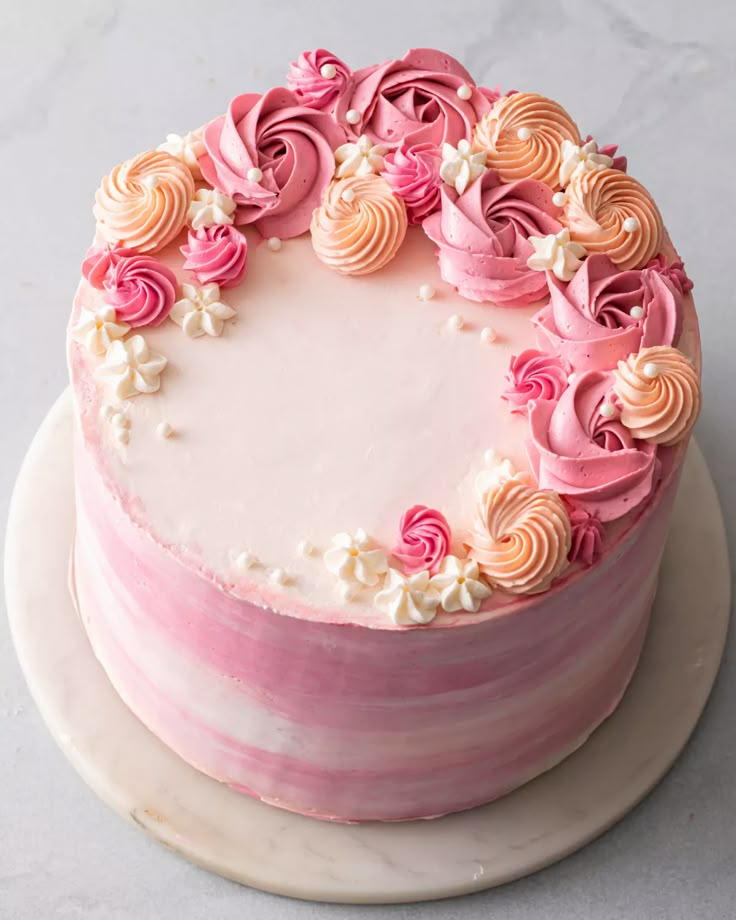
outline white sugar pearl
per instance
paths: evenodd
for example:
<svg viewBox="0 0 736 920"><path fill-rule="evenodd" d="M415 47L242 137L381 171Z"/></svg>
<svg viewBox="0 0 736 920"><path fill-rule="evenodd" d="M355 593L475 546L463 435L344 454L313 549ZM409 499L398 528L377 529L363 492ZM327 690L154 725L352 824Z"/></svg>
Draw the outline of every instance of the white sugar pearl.
<svg viewBox="0 0 736 920"><path fill-rule="evenodd" d="M600 410L600 415L605 418L612 418L615 414L615 408L613 404L609 402L606 402L601 405Z"/></svg>
<svg viewBox="0 0 736 920"><path fill-rule="evenodd" d="M258 167L251 167L246 174L248 181L259 182L263 179L263 174L262 170Z"/></svg>
<svg viewBox="0 0 736 920"><path fill-rule="evenodd" d="M340 582L338 586L338 591L341 597L345 601L350 601L354 599L357 593L356 587L346 582Z"/></svg>
<svg viewBox="0 0 736 920"><path fill-rule="evenodd" d="M310 541L302 540L297 544L297 554L303 558L307 558L313 556L316 550L315 546Z"/></svg>
<svg viewBox="0 0 736 920"><path fill-rule="evenodd" d="M418 296L419 300L424 301L429 301L434 297L436 292L434 287L430 284L426 283L420 286L418 292Z"/></svg>
<svg viewBox="0 0 736 920"><path fill-rule="evenodd" d="M159 177L155 175L147 175L143 177L142 182L148 189L155 189L159 184Z"/></svg>
<svg viewBox="0 0 736 920"><path fill-rule="evenodd" d="M635 319L641 319L644 315L644 310L642 306L633 306L630 311L630 316Z"/></svg>
<svg viewBox="0 0 736 920"><path fill-rule="evenodd" d="M470 86L466 84L463 84L457 88L457 96L462 100L466 101L470 99L472 95L472 90Z"/></svg>
<svg viewBox="0 0 736 920"><path fill-rule="evenodd" d="M108 404L102 406L100 410L100 414L101 418L107 421L111 420L115 412L112 406Z"/></svg>
<svg viewBox="0 0 736 920"><path fill-rule="evenodd" d="M163 439L167 439L172 437L174 433L173 428L168 422L164 421L159 423L156 429L158 436Z"/></svg>
<svg viewBox="0 0 736 920"><path fill-rule="evenodd" d="M121 444L128 444L130 437L130 431L126 428L120 428L115 430L114 436L117 442Z"/></svg>
<svg viewBox="0 0 736 920"><path fill-rule="evenodd" d="M276 237L272 237L267 240L267 246L271 251L276 252L280 250L282 246L282 242L280 238Z"/></svg>
<svg viewBox="0 0 736 920"><path fill-rule="evenodd" d="M518 138L523 141L529 140L531 138L532 132L530 128L523 126L518 129L517 134Z"/></svg>
<svg viewBox="0 0 736 920"><path fill-rule="evenodd" d="M355 200L356 194L355 190L352 188L345 188L341 194L341 198L348 203L351 203Z"/></svg>
<svg viewBox="0 0 736 920"><path fill-rule="evenodd" d="M565 194L563 191L559 191L554 194L552 199L555 206L559 207L563 207L565 203Z"/></svg>
<svg viewBox="0 0 736 920"><path fill-rule="evenodd" d="M114 428L119 429L129 429L131 424L129 419L121 412L115 412L112 416L111 420Z"/></svg>
<svg viewBox="0 0 736 920"><path fill-rule="evenodd" d="M349 109L346 115L346 119L348 123L353 125L359 123L361 119L361 115L359 111L355 109Z"/></svg>
<svg viewBox="0 0 736 920"><path fill-rule="evenodd" d="M447 324L451 331L458 331L462 329L464 325L464 318L459 314L455 314L448 319Z"/></svg>
<svg viewBox="0 0 736 920"><path fill-rule="evenodd" d="M289 579L287 572L282 568L273 568L269 574L269 581L273 584L285 586L288 583Z"/></svg>
<svg viewBox="0 0 736 920"><path fill-rule="evenodd" d="M257 565L257 559L253 554L247 551L243 551L235 558L235 564L242 569L249 569Z"/></svg>
<svg viewBox="0 0 736 920"><path fill-rule="evenodd" d="M659 368L655 363L649 362L645 364L643 370L644 376L650 379L656 378L659 374Z"/></svg>
<svg viewBox="0 0 736 920"><path fill-rule="evenodd" d="M337 72L335 64L327 63L320 68L320 73L323 78L328 79L333 79L336 75Z"/></svg>
<svg viewBox="0 0 736 920"><path fill-rule="evenodd" d="M623 223L623 230L629 233L636 231L640 225L638 220L636 217L630 216L625 219Z"/></svg>
<svg viewBox="0 0 736 920"><path fill-rule="evenodd" d="M490 466L498 464L500 461L500 456L497 450L493 448L487 449L484 454L484 462Z"/></svg>
<svg viewBox="0 0 736 920"><path fill-rule="evenodd" d="M496 341L497 337L496 330L492 327L484 327L481 331L480 335L480 339L482 343L486 344L490 344Z"/></svg>

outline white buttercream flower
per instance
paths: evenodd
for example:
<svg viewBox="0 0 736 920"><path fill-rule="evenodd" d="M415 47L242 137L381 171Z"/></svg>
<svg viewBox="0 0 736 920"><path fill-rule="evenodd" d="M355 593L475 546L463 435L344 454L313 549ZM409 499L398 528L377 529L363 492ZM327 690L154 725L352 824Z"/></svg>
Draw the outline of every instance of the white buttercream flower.
<svg viewBox="0 0 736 920"><path fill-rule="evenodd" d="M587 172L599 169L609 168L613 166L613 158L599 153L596 142L592 140L579 147L569 140L563 140L561 144L561 162L559 176L560 185L564 188L569 182L573 175L579 172Z"/></svg>
<svg viewBox="0 0 736 920"><path fill-rule="evenodd" d="M465 139L461 139L456 148L445 142L442 147L442 164L440 168L440 177L447 183L454 186L458 193L462 194L472 182L483 174L486 170L486 155L485 151L473 153L470 143Z"/></svg>
<svg viewBox="0 0 736 920"><path fill-rule="evenodd" d="M198 132L190 132L182 136L174 133L166 134L166 142L159 145L157 149L177 158L188 167L194 179L201 179L202 175L198 160L207 151L201 136Z"/></svg>
<svg viewBox="0 0 736 920"><path fill-rule="evenodd" d="M187 221L195 231L203 227L226 224L231 225L236 207L235 200L213 189L200 189L196 193L189 206L187 214Z"/></svg>
<svg viewBox="0 0 736 920"><path fill-rule="evenodd" d="M433 620L440 602L440 595L430 592L430 576L428 570L411 575L403 575L395 569L389 569L383 588L374 596L374 605L389 616L397 625L425 625Z"/></svg>
<svg viewBox="0 0 736 920"><path fill-rule="evenodd" d="M533 485L533 480L529 473L517 470L515 466L508 458L504 458L494 450L490 450L485 454L486 467L477 474L475 481L475 490L479 499L492 489L496 488L504 482L510 480L516 480L527 485Z"/></svg>
<svg viewBox="0 0 736 920"><path fill-rule="evenodd" d="M117 397L123 399L131 398L141 393L154 393L161 387L159 378L168 360L162 355L150 349L141 335L135 335L125 341L119 340L113 341L107 350L104 362L98 370L100 376L110 382Z"/></svg>
<svg viewBox="0 0 736 920"><path fill-rule="evenodd" d="M430 579L430 589L438 593L443 609L448 612L463 610L471 612L477 612L483 600L491 596L492 590L480 577L479 569L477 563L470 559L461 559L455 556L447 556L442 562L439 573Z"/></svg>
<svg viewBox="0 0 736 920"><path fill-rule="evenodd" d="M570 239L570 233L568 228L564 228L560 232L542 237L529 236L529 241L536 251L527 260L527 264L530 269L539 271L550 270L561 281L570 281L582 263L582 258L586 255L586 251L582 245Z"/></svg>
<svg viewBox="0 0 736 920"><path fill-rule="evenodd" d="M343 582L356 582L363 585L372 586L378 583L380 576L386 572L388 567L386 552L375 546L364 530L360 528L352 535L345 532L339 533L332 538L332 545L323 556L326 568Z"/></svg>
<svg viewBox="0 0 736 920"><path fill-rule="evenodd" d="M236 311L220 301L220 288L215 282L200 287L186 283L181 283L181 290L183 297L175 303L169 317L181 327L186 335L193 338L206 334L212 336L220 336L224 327L224 321L236 315Z"/></svg>
<svg viewBox="0 0 736 920"><path fill-rule="evenodd" d="M72 330L73 337L84 345L91 354L100 355L105 353L113 341L123 338L131 328L128 324L116 321L116 315L114 307L104 304L96 311L82 310L77 323Z"/></svg>
<svg viewBox="0 0 736 920"><path fill-rule="evenodd" d="M384 166L384 157L389 149L383 145L373 145L367 135L361 135L357 142L343 144L335 150L336 169L335 175L338 179L350 176L362 176L373 173L379 173Z"/></svg>

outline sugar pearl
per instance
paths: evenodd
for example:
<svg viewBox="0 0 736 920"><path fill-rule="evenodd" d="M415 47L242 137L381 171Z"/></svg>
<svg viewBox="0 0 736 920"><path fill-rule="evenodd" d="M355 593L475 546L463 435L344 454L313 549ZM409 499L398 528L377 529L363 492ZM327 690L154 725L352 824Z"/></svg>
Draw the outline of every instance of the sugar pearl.
<svg viewBox="0 0 736 920"><path fill-rule="evenodd" d="M419 300L424 301L430 300L434 297L436 292L434 287L430 284L426 283L420 286L418 292L418 296Z"/></svg>
<svg viewBox="0 0 736 920"><path fill-rule="evenodd" d="M347 188L343 190L341 195L342 199L348 203L354 202L356 195L354 188Z"/></svg>
<svg viewBox="0 0 736 920"><path fill-rule="evenodd" d="M270 250L274 252L279 251L282 246L282 242L280 238L276 237L272 237L267 240L267 245Z"/></svg>
<svg viewBox="0 0 736 920"><path fill-rule="evenodd" d="M263 179L263 174L262 170L258 167L251 167L246 174L248 181L259 182Z"/></svg>
<svg viewBox="0 0 736 920"><path fill-rule="evenodd" d="M357 592L355 586L352 585L346 582L339 582L338 589L340 595L344 601L350 601L354 599Z"/></svg>
<svg viewBox="0 0 736 920"><path fill-rule="evenodd" d="M644 314L644 310L642 306L633 306L630 311L630 316L635 319L641 319Z"/></svg>
<svg viewBox="0 0 736 920"><path fill-rule="evenodd" d="M279 585L283 585L287 584L289 579L286 571L282 568L273 568L269 574L269 581L274 584Z"/></svg>
<svg viewBox="0 0 736 920"><path fill-rule="evenodd" d="M623 223L623 230L629 233L636 231L640 225L638 220L636 217L630 216L625 219Z"/></svg>
<svg viewBox="0 0 736 920"><path fill-rule="evenodd" d="M235 560L235 564L242 569L249 569L253 567L257 564L257 559L253 554L247 551L244 551L239 554Z"/></svg>
<svg viewBox="0 0 736 920"><path fill-rule="evenodd" d="M558 191L553 195L552 200L554 205L558 207L563 207L565 203L565 193L562 191Z"/></svg>
<svg viewBox="0 0 736 920"><path fill-rule="evenodd" d="M517 134L518 138L523 141L529 140L531 138L532 132L530 128L523 126L518 129Z"/></svg>
<svg viewBox="0 0 736 920"><path fill-rule="evenodd" d="M472 90L470 86L466 84L463 84L458 87L457 92L457 96L462 100L466 101L470 99L472 95Z"/></svg>
<svg viewBox="0 0 736 920"><path fill-rule="evenodd" d="M131 424L129 419L121 412L116 412L111 416L111 421L114 428L119 429L129 429Z"/></svg>
<svg viewBox="0 0 736 920"><path fill-rule="evenodd" d="M155 189L159 184L159 177L155 175L147 175L143 177L142 182L148 189Z"/></svg>
<svg viewBox="0 0 736 920"><path fill-rule="evenodd" d="M659 370L658 366L654 363L649 362L645 364L643 370L644 376L650 379L656 378L659 374Z"/></svg>
<svg viewBox="0 0 736 920"><path fill-rule="evenodd" d="M448 319L447 324L451 331L458 331L462 329L464 325L464 318L459 314L455 314Z"/></svg>
<svg viewBox="0 0 736 920"><path fill-rule="evenodd" d="M117 442L121 444L128 444L130 437L130 431L126 428L117 428L114 435Z"/></svg>
<svg viewBox="0 0 736 920"><path fill-rule="evenodd" d="M314 545L310 542L306 540L301 540L297 546L297 554L302 557L306 558L314 555L316 549Z"/></svg>
<svg viewBox="0 0 736 920"><path fill-rule="evenodd" d="M496 341L497 335L496 331L492 326L482 328L480 335L481 342L485 344L490 344Z"/></svg>
<svg viewBox="0 0 736 920"><path fill-rule="evenodd" d="M498 464L500 461L500 456L497 450L493 448L487 449L484 454L484 462L490 466Z"/></svg>
<svg viewBox="0 0 736 920"><path fill-rule="evenodd" d="M359 111L355 109L349 109L346 115L346 119L349 124L353 125L359 123L361 119L361 115Z"/></svg>
<svg viewBox="0 0 736 920"><path fill-rule="evenodd" d="M173 436L174 430L168 422L164 421L159 423L156 430L159 437L163 439L167 439Z"/></svg>
<svg viewBox="0 0 736 920"><path fill-rule="evenodd" d="M600 410L600 415L605 418L612 418L615 414L615 408L613 404L609 402L606 402L601 405Z"/></svg>
<svg viewBox="0 0 736 920"><path fill-rule="evenodd" d="M107 421L110 421L115 411L111 405L106 404L101 407L100 412L101 418Z"/></svg>
<svg viewBox="0 0 736 920"><path fill-rule="evenodd" d="M323 78L328 79L333 79L336 75L337 72L335 64L327 63L320 68L320 73Z"/></svg>

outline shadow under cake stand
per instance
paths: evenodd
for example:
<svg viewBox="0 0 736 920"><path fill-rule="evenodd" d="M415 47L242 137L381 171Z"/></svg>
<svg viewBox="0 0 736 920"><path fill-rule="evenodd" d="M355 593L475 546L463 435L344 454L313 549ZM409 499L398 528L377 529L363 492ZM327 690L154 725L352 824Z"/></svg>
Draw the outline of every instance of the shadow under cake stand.
<svg viewBox="0 0 736 920"><path fill-rule="evenodd" d="M652 620L640 664L621 705L578 751L550 771L490 805L436 820L381 824L341 825L288 813L233 791L190 767L146 729L118 697L92 652L67 587L69 551L74 525L71 436L71 402L68 390L53 406L32 443L18 477L12 501L6 545L6 587L11 630L27 683L53 736L82 777L106 803L162 843L210 871L261 889L304 899L360 903L408 902L470 893L521 877L559 860L601 834L641 800L670 768L696 725L717 674L728 626L730 577L723 523L715 490L702 454L694 444L687 458L665 554Z"/></svg>

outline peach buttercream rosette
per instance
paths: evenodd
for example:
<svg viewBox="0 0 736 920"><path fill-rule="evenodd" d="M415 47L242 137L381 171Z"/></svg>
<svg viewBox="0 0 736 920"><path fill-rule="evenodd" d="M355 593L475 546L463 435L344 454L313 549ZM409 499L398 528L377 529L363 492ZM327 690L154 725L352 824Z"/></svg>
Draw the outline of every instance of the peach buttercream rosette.
<svg viewBox="0 0 736 920"><path fill-rule="evenodd" d="M569 516L559 495L550 491L537 490L517 480L510 479L485 492L478 506L476 525L467 542L469 558L477 562L482 574L492 586L513 594L527 594L545 591L567 566L571 542L571 528Z"/></svg>
<svg viewBox="0 0 736 920"><path fill-rule="evenodd" d="M188 208L196 189L190 169L177 158L163 151L146 151L115 167L109 175L104 177L95 197L94 213L98 235L107 243L118 243L142 253L158 251L174 239L184 225Z"/></svg>
<svg viewBox="0 0 736 920"><path fill-rule="evenodd" d="M523 179L538 179L554 189L559 189L559 173L562 160L561 145L565 139L578 146L581 142L577 126L567 112L555 101L535 93L515 93L499 100L489 112L476 124L473 134L473 150L486 152L486 165L496 171L503 182L511 182Z"/></svg>

